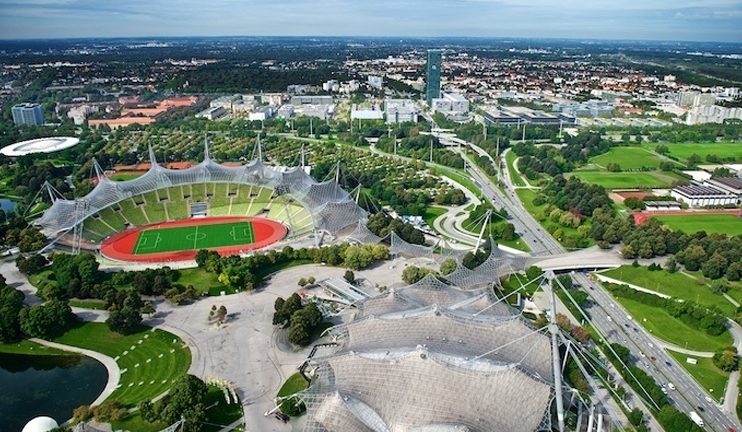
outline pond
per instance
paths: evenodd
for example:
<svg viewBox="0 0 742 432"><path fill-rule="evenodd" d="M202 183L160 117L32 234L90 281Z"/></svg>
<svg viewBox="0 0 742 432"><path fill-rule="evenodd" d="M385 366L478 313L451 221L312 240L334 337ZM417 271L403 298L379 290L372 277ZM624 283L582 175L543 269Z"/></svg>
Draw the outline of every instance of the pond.
<svg viewBox="0 0 742 432"><path fill-rule="evenodd" d="M16 206L16 202L12 200L5 198L0 198L0 209L1 209L7 213L8 211L13 210Z"/></svg>
<svg viewBox="0 0 742 432"><path fill-rule="evenodd" d="M108 377L105 367L99 362L89 357L78 355L51 356L35 355L0 354L0 399L0 419L2 419L2 430L20 431L27 422L35 417L43 415L53 417L60 425L72 417L72 411L79 406L89 404L97 398L105 387Z"/></svg>

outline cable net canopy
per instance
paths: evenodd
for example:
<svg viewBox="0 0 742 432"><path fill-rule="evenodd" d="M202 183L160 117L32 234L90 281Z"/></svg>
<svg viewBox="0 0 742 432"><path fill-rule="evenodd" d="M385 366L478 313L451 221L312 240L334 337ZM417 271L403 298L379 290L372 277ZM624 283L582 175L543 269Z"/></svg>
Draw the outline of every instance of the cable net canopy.
<svg viewBox="0 0 742 432"><path fill-rule="evenodd" d="M455 270L444 277L453 284L464 289L470 289L484 285L498 282L502 276L522 270L528 257L509 254L499 249L494 241L490 238L490 254L486 260L481 264L473 269L469 269L463 265L463 257L456 259L457 265Z"/></svg>
<svg viewBox="0 0 742 432"><path fill-rule="evenodd" d="M393 231L390 233L391 239L391 244L389 250L391 254L401 256L412 258L427 258L432 260L435 246L422 245L412 244L404 240Z"/></svg>
<svg viewBox="0 0 742 432"><path fill-rule="evenodd" d="M401 349L405 347L423 346L431 351L469 358L480 356L491 361L518 365L549 383L553 380L550 342L547 336L528 325L518 316L502 319L493 319L492 317L464 318L452 311L434 306L401 313L392 313L378 317L368 317L331 329L332 334L339 339L343 350L348 351L365 351L387 349Z"/></svg>
<svg viewBox="0 0 742 432"><path fill-rule="evenodd" d="M291 196L308 210L312 218L315 229L333 234L350 225L367 220L367 213L357 205L350 195L333 180L319 183L314 180L300 167L293 168L265 166L259 158L245 165L239 166L223 166L210 159L207 146L204 161L196 166L181 170L168 169L158 165L150 149L151 168L143 175L130 181L116 182L100 175L98 185L86 196L75 200L55 199L52 206L34 223L39 226L44 234L50 237L64 231L68 231L88 217L123 200L139 195L170 187L203 183L233 183L264 187L273 189L277 195L286 194ZM76 205L76 201L85 201L89 204L82 213Z"/></svg>
<svg viewBox="0 0 742 432"><path fill-rule="evenodd" d="M386 431L439 430L445 431L468 430L472 432L531 432L540 429L544 424L552 394L551 385L523 371L518 366L496 363L486 360L466 360L460 357L431 352L424 348L418 347L411 350L376 351L363 353L349 352L323 359L319 365L317 374L310 387L301 395L307 404L308 417L304 432Z"/></svg>

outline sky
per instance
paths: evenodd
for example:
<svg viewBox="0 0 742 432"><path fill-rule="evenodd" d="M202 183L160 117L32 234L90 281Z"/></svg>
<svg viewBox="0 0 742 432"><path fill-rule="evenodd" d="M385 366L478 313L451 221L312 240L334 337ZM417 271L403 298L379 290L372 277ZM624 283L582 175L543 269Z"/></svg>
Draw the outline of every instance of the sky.
<svg viewBox="0 0 742 432"><path fill-rule="evenodd" d="M742 0L378 0L47 0L0 0L0 39L103 37L211 36L370 36L443 37L447 36L657 40L742 42Z"/></svg>

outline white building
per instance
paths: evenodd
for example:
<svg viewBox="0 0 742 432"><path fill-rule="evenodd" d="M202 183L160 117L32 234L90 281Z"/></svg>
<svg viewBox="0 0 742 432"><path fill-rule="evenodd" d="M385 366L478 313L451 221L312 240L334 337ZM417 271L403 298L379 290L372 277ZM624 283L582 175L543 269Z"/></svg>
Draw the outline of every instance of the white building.
<svg viewBox="0 0 742 432"><path fill-rule="evenodd" d="M226 110L223 106L217 106L215 107L211 107L204 110L197 114L196 113L196 117L201 118L205 118L209 120L214 120L220 117L225 114Z"/></svg>
<svg viewBox="0 0 742 432"><path fill-rule="evenodd" d="M294 118L294 106L290 104L284 104L278 109L277 113L277 117L283 118L286 119L290 119Z"/></svg>
<svg viewBox="0 0 742 432"><path fill-rule="evenodd" d="M717 98L715 94L711 93L689 92L678 92L677 102L676 102L678 106L688 107L711 106L715 104Z"/></svg>
<svg viewBox="0 0 742 432"><path fill-rule="evenodd" d="M444 114L462 114L469 111L469 101L464 97L455 93L444 93L441 94L441 98L434 98L432 101L432 110L436 112L440 112Z"/></svg>
<svg viewBox="0 0 742 432"><path fill-rule="evenodd" d="M378 89L382 89L383 87L383 80L381 76L376 76L370 75L372 76L368 76L368 85L372 88Z"/></svg>
<svg viewBox="0 0 742 432"><path fill-rule="evenodd" d="M420 109L414 101L410 99L386 99L384 103L386 116L386 123L417 122L420 111Z"/></svg>
<svg viewBox="0 0 742 432"><path fill-rule="evenodd" d="M303 104L294 107L296 117L301 116L316 117L325 120L332 117L334 114L335 105Z"/></svg>
<svg viewBox="0 0 742 432"><path fill-rule="evenodd" d="M728 119L738 119L742 120L742 108L737 107L733 108L727 108L713 105L715 106L700 106L692 108L687 115L686 124L691 125L706 123L722 123Z"/></svg>
<svg viewBox="0 0 742 432"><path fill-rule="evenodd" d="M677 200L685 203L692 207L699 207L723 205L735 205L739 201L737 196L710 186L691 185L689 186L679 186L672 189L670 195Z"/></svg>
<svg viewBox="0 0 742 432"><path fill-rule="evenodd" d="M272 117L274 113L274 107L270 106L262 106L254 108L253 112L249 113L249 117L248 117L250 121L260 121L268 119Z"/></svg>
<svg viewBox="0 0 742 432"><path fill-rule="evenodd" d="M364 106L362 107L358 105L354 104L351 110L351 120L359 119L364 120L379 120L383 119L383 115L384 113L379 105Z"/></svg>

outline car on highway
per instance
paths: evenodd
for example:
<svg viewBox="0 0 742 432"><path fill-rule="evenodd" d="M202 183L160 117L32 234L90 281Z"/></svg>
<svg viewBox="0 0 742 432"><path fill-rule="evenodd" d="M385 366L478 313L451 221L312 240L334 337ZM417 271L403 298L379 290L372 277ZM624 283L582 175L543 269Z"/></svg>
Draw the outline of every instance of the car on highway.
<svg viewBox="0 0 742 432"><path fill-rule="evenodd" d="M697 406L697 409L701 412L705 412L705 410L702 406L698 405L700 406Z"/></svg>
<svg viewBox="0 0 742 432"><path fill-rule="evenodd" d="M607 316L607 320L610 322L614 321L613 320L611 316Z"/></svg>
<svg viewBox="0 0 742 432"><path fill-rule="evenodd" d="M668 383L668 387L672 390L675 390L675 385L672 383Z"/></svg>
<svg viewBox="0 0 742 432"><path fill-rule="evenodd" d="M668 361L665 361L666 366L671 367L672 365L672 363Z"/></svg>

